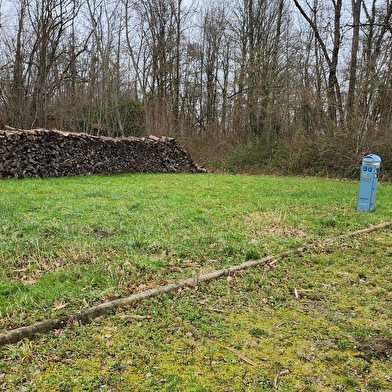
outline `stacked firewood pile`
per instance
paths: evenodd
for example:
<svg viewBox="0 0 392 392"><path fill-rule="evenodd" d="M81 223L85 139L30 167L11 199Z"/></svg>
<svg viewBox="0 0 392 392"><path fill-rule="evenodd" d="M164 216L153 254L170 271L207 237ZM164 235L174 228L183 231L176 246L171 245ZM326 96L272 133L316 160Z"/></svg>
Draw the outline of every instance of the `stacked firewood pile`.
<svg viewBox="0 0 392 392"><path fill-rule="evenodd" d="M0 130L0 177L6 178L39 177L53 177L77 175L128 173L136 172L149 173L186 172L198 173L206 171L194 163L189 154L180 147L173 138L151 136L147 138L123 138L119 139L104 137L98 137L85 134L72 133L40 129L26 131L8 127L8 130Z"/></svg>

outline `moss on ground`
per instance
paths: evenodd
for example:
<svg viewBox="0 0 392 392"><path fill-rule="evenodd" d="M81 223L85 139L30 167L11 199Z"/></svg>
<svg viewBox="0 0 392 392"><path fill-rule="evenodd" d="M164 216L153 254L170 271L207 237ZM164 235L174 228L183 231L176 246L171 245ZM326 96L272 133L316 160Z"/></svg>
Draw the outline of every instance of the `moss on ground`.
<svg viewBox="0 0 392 392"><path fill-rule="evenodd" d="M96 319L90 326L76 326L28 341L4 347L0 351L0 389L10 391L223 391L392 391L392 377L392 251L392 236L389 229L342 241L338 244L320 248L281 260L275 266L254 268L223 279L144 301L132 308L123 309L105 318Z"/></svg>

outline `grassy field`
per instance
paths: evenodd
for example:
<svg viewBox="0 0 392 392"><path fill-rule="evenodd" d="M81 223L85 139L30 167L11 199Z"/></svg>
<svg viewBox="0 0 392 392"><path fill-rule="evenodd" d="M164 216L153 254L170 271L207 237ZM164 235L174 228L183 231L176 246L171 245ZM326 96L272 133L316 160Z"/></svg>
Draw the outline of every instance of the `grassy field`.
<svg viewBox="0 0 392 392"><path fill-rule="evenodd" d="M280 390L285 391L392 390L392 312L391 307L392 237L389 229L347 239L288 257L271 266L254 268L222 279L143 301L131 308L124 308L106 318L95 319L89 326L77 326L0 348L0 390L105 391L259 391ZM310 178L215 175L138 175L99 176L46 179L2 180L0 206L0 332L64 314L184 278L285 251L309 243L392 220L391 183L379 183L375 213L355 211L358 182Z"/></svg>

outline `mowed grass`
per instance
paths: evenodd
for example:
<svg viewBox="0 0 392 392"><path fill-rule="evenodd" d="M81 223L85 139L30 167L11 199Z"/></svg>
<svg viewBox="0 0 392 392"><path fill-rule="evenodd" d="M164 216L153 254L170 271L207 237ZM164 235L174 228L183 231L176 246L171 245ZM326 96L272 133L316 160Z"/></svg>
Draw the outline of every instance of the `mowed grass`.
<svg viewBox="0 0 392 392"><path fill-rule="evenodd" d="M271 267L259 267L210 283L184 289L148 300L82 327L76 326L0 349L0 390L205 391L244 391L391 390L392 313L391 308L392 237L389 229L347 239L281 260ZM295 248L307 242L318 241L392 219L391 183L379 183L376 211L372 213L355 211L358 182L310 178L215 175L138 175L100 176L52 179L3 180L0 207L0 317L2 331L75 311L108 300L165 284L169 282Z"/></svg>
<svg viewBox="0 0 392 392"><path fill-rule="evenodd" d="M0 318L5 328L7 324L19 325L82 307L151 287L155 287L182 277L206 272L297 247L304 243L337 235L383 221L392 220L392 204L389 199L391 184L380 184L377 196L377 209L373 214L355 211L358 184L354 182L304 178L216 175L134 175L77 177L52 179L3 180L0 208Z"/></svg>

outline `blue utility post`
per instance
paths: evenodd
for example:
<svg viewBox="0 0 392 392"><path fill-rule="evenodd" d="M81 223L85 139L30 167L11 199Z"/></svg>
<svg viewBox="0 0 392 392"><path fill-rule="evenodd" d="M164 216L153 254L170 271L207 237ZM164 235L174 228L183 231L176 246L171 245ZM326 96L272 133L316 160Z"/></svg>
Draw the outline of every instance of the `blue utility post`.
<svg viewBox="0 0 392 392"><path fill-rule="evenodd" d="M360 182L357 205L357 210L370 211L374 211L375 205L375 200L379 174L381 159L378 155L373 154L369 154L362 159L362 163L360 177Z"/></svg>

